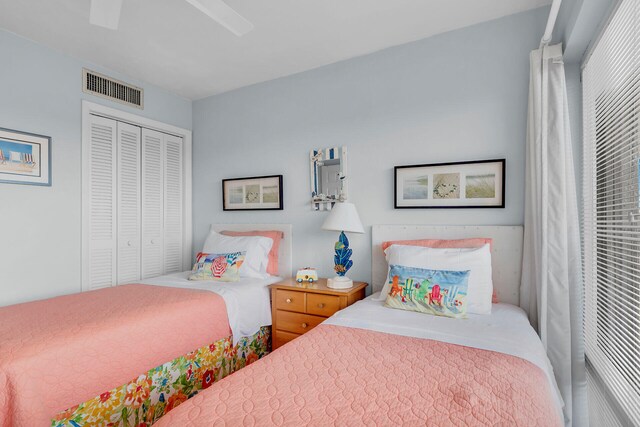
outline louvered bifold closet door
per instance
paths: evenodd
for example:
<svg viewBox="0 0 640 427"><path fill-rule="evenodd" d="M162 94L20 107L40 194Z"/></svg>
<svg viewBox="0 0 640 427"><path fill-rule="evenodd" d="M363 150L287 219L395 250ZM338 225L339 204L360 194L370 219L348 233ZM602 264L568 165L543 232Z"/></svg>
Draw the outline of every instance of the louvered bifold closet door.
<svg viewBox="0 0 640 427"><path fill-rule="evenodd" d="M111 286L116 282L117 261L116 192L116 154L117 148L116 141L117 125L116 121L94 115L90 116L89 137L85 140L84 151L84 163L87 168L84 174L83 187L83 195L86 199L84 204L83 221L83 227L85 231L83 257L83 290L89 290Z"/></svg>
<svg viewBox="0 0 640 427"><path fill-rule="evenodd" d="M147 278L162 275L164 271L163 259L164 255L164 159L164 134L159 132L143 128L142 133L142 258L142 278Z"/></svg>
<svg viewBox="0 0 640 427"><path fill-rule="evenodd" d="M164 207L164 274L182 271L183 251L183 144L183 139L172 135L164 135Z"/></svg>
<svg viewBox="0 0 640 427"><path fill-rule="evenodd" d="M640 201L639 193L640 165L640 0L622 0L585 65L583 73L584 147L584 219L585 326L586 356L610 395L615 399L634 425L640 425Z"/></svg>
<svg viewBox="0 0 640 427"><path fill-rule="evenodd" d="M118 151L117 156L117 202L118 214L117 227L118 231L117 274L117 283L123 283L132 282L140 279L141 275L141 152L141 127L119 122L117 128Z"/></svg>

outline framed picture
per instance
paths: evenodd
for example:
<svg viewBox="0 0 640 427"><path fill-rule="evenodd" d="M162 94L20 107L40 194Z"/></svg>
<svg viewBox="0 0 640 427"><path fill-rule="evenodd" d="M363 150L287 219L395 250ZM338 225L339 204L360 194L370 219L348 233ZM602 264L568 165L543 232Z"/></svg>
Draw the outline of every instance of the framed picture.
<svg viewBox="0 0 640 427"><path fill-rule="evenodd" d="M51 137L0 128L0 183L24 184L29 185L51 186Z"/></svg>
<svg viewBox="0 0 640 427"><path fill-rule="evenodd" d="M267 176L230 179L225 179L222 181L223 199L223 211L250 210L283 210L283 175Z"/></svg>
<svg viewBox="0 0 640 427"><path fill-rule="evenodd" d="M394 185L395 209L414 208L505 208L505 159L492 160L401 166L396 166L394 172Z"/></svg>

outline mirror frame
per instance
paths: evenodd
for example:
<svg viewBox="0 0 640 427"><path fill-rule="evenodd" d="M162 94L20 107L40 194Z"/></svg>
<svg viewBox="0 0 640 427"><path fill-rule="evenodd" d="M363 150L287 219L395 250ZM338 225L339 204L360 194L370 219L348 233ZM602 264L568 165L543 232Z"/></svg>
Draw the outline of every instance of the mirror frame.
<svg viewBox="0 0 640 427"><path fill-rule="evenodd" d="M344 146L340 147L332 147L321 149L314 149L310 150L310 176L311 198L312 210L330 210L335 202L339 202L346 201L348 193L347 188L347 148ZM322 194L318 194L318 174L319 162L333 159L340 159L340 168L341 188L338 197L329 197Z"/></svg>

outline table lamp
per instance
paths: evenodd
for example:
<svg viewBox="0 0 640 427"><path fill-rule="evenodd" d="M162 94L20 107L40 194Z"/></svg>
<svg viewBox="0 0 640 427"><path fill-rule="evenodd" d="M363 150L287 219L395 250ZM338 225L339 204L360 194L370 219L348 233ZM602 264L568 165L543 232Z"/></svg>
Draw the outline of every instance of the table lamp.
<svg viewBox="0 0 640 427"><path fill-rule="evenodd" d="M349 247L349 242L344 232L364 233L364 229L354 204L345 202L335 203L329 215L322 226L323 230L340 231L339 240L335 243L334 269L338 276L327 280L327 286L334 289L347 289L353 286L353 281L346 276L347 271L352 267L353 263L351 259L352 251Z"/></svg>

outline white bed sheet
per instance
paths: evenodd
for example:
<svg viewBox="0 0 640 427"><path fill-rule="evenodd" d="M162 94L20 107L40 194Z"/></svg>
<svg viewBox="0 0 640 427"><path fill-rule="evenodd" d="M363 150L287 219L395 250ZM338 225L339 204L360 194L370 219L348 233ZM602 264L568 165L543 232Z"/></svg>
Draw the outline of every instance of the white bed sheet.
<svg viewBox="0 0 640 427"><path fill-rule="evenodd" d="M540 367L545 373L551 385L560 414L564 405L555 381L552 368L539 337L531 326L525 313L521 308L508 304L493 304L492 311L489 315L468 314L468 319L457 319L389 308L384 306L384 301L378 301L379 292L338 312L323 323L327 324L365 329L398 335L434 340L512 355L526 360Z"/></svg>
<svg viewBox="0 0 640 427"><path fill-rule="evenodd" d="M219 294L225 300L230 327L232 332L234 345L243 337L249 337L257 333L262 326L268 326L272 324L269 285L281 281L280 277L271 276L265 279L251 278L242 278L236 282L194 281L187 280L192 271L186 271L142 280L136 283L180 288L206 290Z"/></svg>

